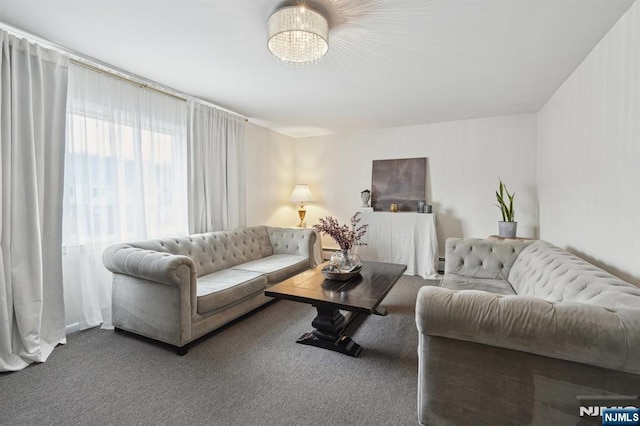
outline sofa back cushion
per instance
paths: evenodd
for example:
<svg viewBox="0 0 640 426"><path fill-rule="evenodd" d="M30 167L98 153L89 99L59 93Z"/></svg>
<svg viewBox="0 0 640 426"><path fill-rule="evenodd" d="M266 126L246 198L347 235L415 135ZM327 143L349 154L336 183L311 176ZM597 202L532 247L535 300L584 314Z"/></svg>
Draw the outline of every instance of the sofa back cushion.
<svg viewBox="0 0 640 426"><path fill-rule="evenodd" d="M545 241L536 241L524 249L515 262L509 275L508 279L517 294L532 296L554 302L571 302L584 303L616 309L621 308L640 308L640 288L622 280L570 253Z"/></svg>
<svg viewBox="0 0 640 426"><path fill-rule="evenodd" d="M194 262L198 277L235 266L239 264L262 258L274 254L266 226L257 226L227 231L220 231L173 238L156 239L130 243L131 246L147 250L152 250L190 257Z"/></svg>
<svg viewBox="0 0 640 426"><path fill-rule="evenodd" d="M445 274L452 274L471 278L494 279L506 280L512 267L518 256L531 242L529 241L506 240L449 238L446 242Z"/></svg>
<svg viewBox="0 0 640 426"><path fill-rule="evenodd" d="M314 229L291 228L273 227L267 227L267 232L269 236L270 242L273 248L273 254L287 254L298 255L313 258L313 254L312 250L315 244L317 235Z"/></svg>

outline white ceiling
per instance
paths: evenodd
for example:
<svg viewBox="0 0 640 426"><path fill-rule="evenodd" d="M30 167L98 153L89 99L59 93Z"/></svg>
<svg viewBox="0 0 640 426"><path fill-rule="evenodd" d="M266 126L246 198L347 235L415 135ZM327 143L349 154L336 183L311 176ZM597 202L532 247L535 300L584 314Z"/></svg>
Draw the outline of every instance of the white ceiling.
<svg viewBox="0 0 640 426"><path fill-rule="evenodd" d="M276 61L266 49L266 20L283 1L273 0L0 0L0 21L83 54L242 114L253 122L293 137L298 137L538 111L548 99L634 1L630 0L315 0L310 3L330 15L330 50L318 65L296 68Z"/></svg>

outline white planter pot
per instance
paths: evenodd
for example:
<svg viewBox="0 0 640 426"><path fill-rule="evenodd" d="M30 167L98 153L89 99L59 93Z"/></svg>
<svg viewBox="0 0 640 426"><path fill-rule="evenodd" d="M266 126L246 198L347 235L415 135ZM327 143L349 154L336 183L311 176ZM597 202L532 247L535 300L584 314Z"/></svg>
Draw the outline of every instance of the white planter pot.
<svg viewBox="0 0 640 426"><path fill-rule="evenodd" d="M498 222L499 226L499 236L501 237L510 238L514 238L516 237L517 227L517 222L510 222L500 221Z"/></svg>

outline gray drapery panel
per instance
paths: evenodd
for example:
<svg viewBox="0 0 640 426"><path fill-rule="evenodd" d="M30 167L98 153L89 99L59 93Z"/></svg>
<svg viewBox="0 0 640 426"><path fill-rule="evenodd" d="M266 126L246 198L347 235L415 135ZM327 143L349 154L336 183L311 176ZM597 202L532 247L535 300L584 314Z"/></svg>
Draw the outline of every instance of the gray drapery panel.
<svg viewBox="0 0 640 426"><path fill-rule="evenodd" d="M0 30L0 284L0 372L20 370L32 362L44 362L57 344L65 342L64 306L62 279L61 244L62 234L62 206L68 58L58 53L20 39Z"/></svg>
<svg viewBox="0 0 640 426"><path fill-rule="evenodd" d="M244 157L244 128L245 122L243 118L209 106L190 101L189 106L188 165L189 191L188 197L189 233L199 233L233 229L246 225L246 215Z"/></svg>

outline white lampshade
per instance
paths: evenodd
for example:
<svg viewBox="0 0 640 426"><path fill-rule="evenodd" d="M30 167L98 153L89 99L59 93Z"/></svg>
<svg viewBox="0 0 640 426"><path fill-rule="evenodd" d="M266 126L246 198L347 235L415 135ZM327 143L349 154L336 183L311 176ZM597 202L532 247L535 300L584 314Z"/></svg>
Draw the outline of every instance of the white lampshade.
<svg viewBox="0 0 640 426"><path fill-rule="evenodd" d="M307 184L296 184L292 193L290 200L291 203L302 203L307 202L314 201L313 197L309 188Z"/></svg>

